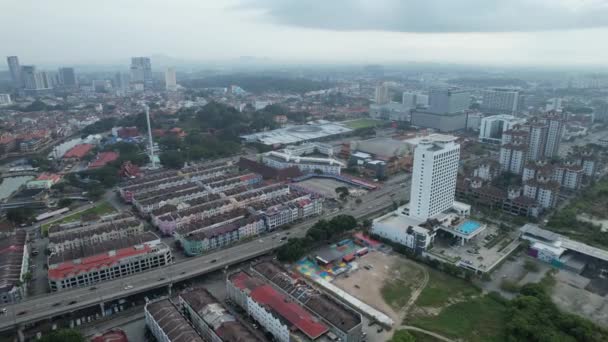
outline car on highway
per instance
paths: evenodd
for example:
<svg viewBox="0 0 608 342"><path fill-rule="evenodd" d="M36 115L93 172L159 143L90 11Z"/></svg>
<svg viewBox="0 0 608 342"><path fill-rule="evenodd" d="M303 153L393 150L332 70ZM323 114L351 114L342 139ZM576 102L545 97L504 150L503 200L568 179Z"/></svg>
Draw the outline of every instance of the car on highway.
<svg viewBox="0 0 608 342"><path fill-rule="evenodd" d="M209 262L212 263L218 262L217 261L217 259L213 259Z"/></svg>
<svg viewBox="0 0 608 342"><path fill-rule="evenodd" d="M133 288L133 286L132 285L128 285L123 288L126 290L128 290Z"/></svg>
<svg viewBox="0 0 608 342"><path fill-rule="evenodd" d="M25 315L27 312L28 311L21 311L19 312L15 315L20 316Z"/></svg>
<svg viewBox="0 0 608 342"><path fill-rule="evenodd" d="M77 301L75 300L73 300L69 302L68 305L73 305L77 303Z"/></svg>
<svg viewBox="0 0 608 342"><path fill-rule="evenodd" d="M55 302L57 303L53 303L52 306L55 307L62 305L61 304L61 302Z"/></svg>

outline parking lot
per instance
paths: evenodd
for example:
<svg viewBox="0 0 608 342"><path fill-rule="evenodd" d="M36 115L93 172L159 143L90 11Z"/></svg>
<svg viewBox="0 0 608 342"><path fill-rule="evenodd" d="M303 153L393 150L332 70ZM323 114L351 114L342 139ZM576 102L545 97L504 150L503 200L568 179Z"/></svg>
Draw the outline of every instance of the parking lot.
<svg viewBox="0 0 608 342"><path fill-rule="evenodd" d="M340 182L332 179L320 178L312 178L307 180L297 183L298 185L310 190L318 193L328 198L337 198L338 196L334 190L338 187L346 187L351 194L358 193L363 194L367 192L367 191L352 186L346 183Z"/></svg>
<svg viewBox="0 0 608 342"><path fill-rule="evenodd" d="M508 255L519 245L519 241L515 236L509 235L501 235L498 228L493 225L488 225L486 229L467 243L462 246L452 238L436 238L434 247L430 253L453 262L462 261L470 265L474 268L484 271L490 271L495 267L497 263Z"/></svg>

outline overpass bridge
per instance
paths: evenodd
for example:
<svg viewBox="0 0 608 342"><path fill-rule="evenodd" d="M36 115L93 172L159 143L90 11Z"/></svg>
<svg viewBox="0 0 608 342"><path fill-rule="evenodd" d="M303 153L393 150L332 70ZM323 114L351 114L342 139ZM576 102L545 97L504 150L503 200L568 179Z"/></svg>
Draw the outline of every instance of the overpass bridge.
<svg viewBox="0 0 608 342"><path fill-rule="evenodd" d="M6 306L6 313L0 316L0 331L8 331L18 329L60 315L99 305L103 313L104 303L156 289L166 287L170 291L173 284L228 267L269 253L287 242L277 238L272 239L272 235L283 234L288 230L282 230L259 238L254 240L216 251L202 256L190 258L161 268L109 281L102 282L90 287L83 287L30 297L18 303ZM352 215L357 218L363 218L379 212L384 211L392 205L392 198L388 196L389 192L403 190L386 188L378 191L387 194L381 198L373 198L353 210L347 209L325 215L319 218L329 219L340 214ZM306 232L317 220L311 220L295 226L289 230L289 237L299 237L304 236Z"/></svg>

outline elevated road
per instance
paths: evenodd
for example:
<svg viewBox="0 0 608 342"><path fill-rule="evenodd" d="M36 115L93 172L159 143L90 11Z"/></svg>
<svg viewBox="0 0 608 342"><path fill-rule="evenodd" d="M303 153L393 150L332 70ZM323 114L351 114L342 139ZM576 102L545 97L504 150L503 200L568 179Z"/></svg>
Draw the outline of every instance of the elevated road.
<svg viewBox="0 0 608 342"><path fill-rule="evenodd" d="M139 293L170 286L175 283L218 270L269 253L286 242L279 237L287 236L285 232L290 231L289 237L301 237L317 221L314 219L295 226L289 230L280 231L263 236L258 239L223 249L199 257L189 258L165 267L106 282L96 284L92 287L87 287L72 289L30 298L16 304L6 306L6 312L0 316L0 331L5 331L77 310L98 305ZM340 214L347 214L359 218L365 217L386 209L392 205L393 198L389 194L410 190L399 186L389 186L368 194L361 205L352 209L348 208L325 215L321 218L328 219Z"/></svg>

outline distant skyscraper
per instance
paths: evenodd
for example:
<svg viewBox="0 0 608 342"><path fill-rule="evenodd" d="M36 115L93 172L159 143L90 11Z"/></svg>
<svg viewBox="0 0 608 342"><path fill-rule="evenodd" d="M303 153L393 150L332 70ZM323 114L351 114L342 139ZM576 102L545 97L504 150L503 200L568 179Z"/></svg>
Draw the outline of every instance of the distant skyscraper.
<svg viewBox="0 0 608 342"><path fill-rule="evenodd" d="M564 121L561 116L556 113L550 113L540 120L540 121L545 123L547 126L547 135L544 153L545 158L550 158L558 156L559 147L564 131Z"/></svg>
<svg viewBox="0 0 608 342"><path fill-rule="evenodd" d="M21 67L21 76L23 83L25 92L36 93L45 90L52 89L54 83L50 74L44 71L38 71L35 66L31 65L26 65Z"/></svg>
<svg viewBox="0 0 608 342"><path fill-rule="evenodd" d="M413 92L403 92L402 97L402 104L407 107L410 108L415 108L419 106L427 106L428 104L428 96L426 95L421 94Z"/></svg>
<svg viewBox="0 0 608 342"><path fill-rule="evenodd" d="M18 58L17 56L8 56L7 58L7 62L11 76L12 83L15 88L22 88L23 84L21 74L21 69Z"/></svg>
<svg viewBox="0 0 608 342"><path fill-rule="evenodd" d="M113 83L113 88L117 90L125 91L128 90L129 86L129 75L127 74L118 72L115 75Z"/></svg>
<svg viewBox="0 0 608 342"><path fill-rule="evenodd" d="M132 57L130 70L131 72L131 82L136 83L142 83L149 87L150 85L151 87L152 79L151 62L149 57Z"/></svg>
<svg viewBox="0 0 608 342"><path fill-rule="evenodd" d="M426 220L452 207L454 203L460 153L460 145L455 142L456 137L447 135L435 134L421 140L415 148L410 201L409 215L420 220Z"/></svg>
<svg viewBox="0 0 608 342"><path fill-rule="evenodd" d="M12 103L11 99L10 94L0 94L0 106L8 105L12 104Z"/></svg>
<svg viewBox="0 0 608 342"><path fill-rule="evenodd" d="M74 68L69 67L59 68L59 82L62 86L67 87L76 87L77 85L77 80Z"/></svg>
<svg viewBox="0 0 608 342"><path fill-rule="evenodd" d="M176 73L174 68L167 68L167 69L165 73L165 80L166 90L169 91L176 91L177 89L176 77Z"/></svg>
<svg viewBox="0 0 608 342"><path fill-rule="evenodd" d="M518 110L519 96L519 90L496 88L494 89L483 91L483 98L481 108L484 112L500 114L513 114Z"/></svg>
<svg viewBox="0 0 608 342"><path fill-rule="evenodd" d="M464 111L469 108L471 100L470 93L464 90L452 89L431 89L429 96L429 112L437 114L452 114Z"/></svg>
<svg viewBox="0 0 608 342"><path fill-rule="evenodd" d="M389 95L388 85L384 83L376 87L375 92L375 100L376 104L385 104L389 103L390 100Z"/></svg>

